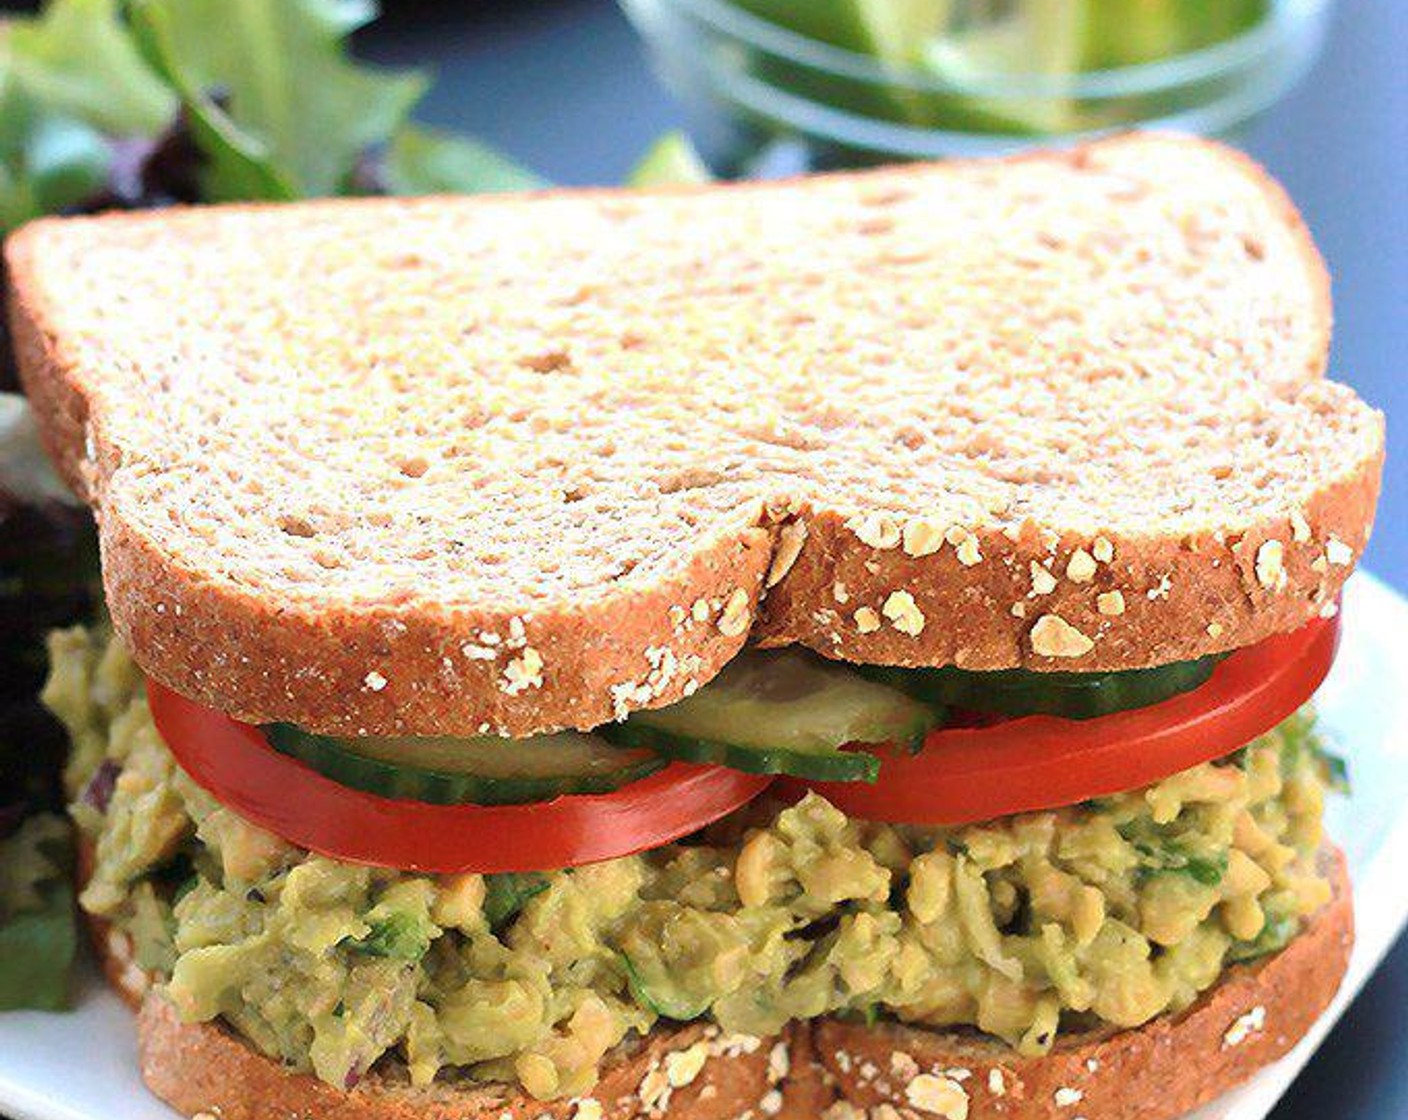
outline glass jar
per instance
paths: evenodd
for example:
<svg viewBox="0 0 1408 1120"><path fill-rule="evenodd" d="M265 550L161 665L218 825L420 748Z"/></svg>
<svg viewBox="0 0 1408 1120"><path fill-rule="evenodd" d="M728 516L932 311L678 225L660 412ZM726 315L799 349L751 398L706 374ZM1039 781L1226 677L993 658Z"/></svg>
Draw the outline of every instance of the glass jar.
<svg viewBox="0 0 1408 1120"><path fill-rule="evenodd" d="M719 175L805 171L900 160L999 154L1053 138L1072 141L1129 127L1161 128L1229 138L1270 107L1314 60L1324 36L1330 0L1244 0L1238 23L1226 23L1235 0L1201 0L1201 6L1181 9L1182 26L1153 22L1171 4L1197 5L1199 0L620 0L644 37L660 77L683 100L691 136ZM793 29L811 19L817 34L807 36L757 13L782 11Z"/></svg>

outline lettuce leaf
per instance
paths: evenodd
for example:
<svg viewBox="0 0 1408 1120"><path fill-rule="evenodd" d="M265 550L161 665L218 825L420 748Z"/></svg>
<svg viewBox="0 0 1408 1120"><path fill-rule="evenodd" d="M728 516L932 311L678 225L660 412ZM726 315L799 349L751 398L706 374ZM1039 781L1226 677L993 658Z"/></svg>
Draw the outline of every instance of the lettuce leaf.
<svg viewBox="0 0 1408 1120"><path fill-rule="evenodd" d="M640 188L644 187L706 183L712 180L713 176L687 135L678 131L671 131L661 136L648 150L628 175L627 185Z"/></svg>
<svg viewBox="0 0 1408 1120"><path fill-rule="evenodd" d="M23 1009L64 1010L70 1003L70 976L78 944L73 893L68 884L55 882L43 887L43 908L16 915L0 925L0 1011Z"/></svg>
<svg viewBox="0 0 1408 1120"><path fill-rule="evenodd" d="M347 54L345 37L375 16L376 6L363 0L129 0L133 28L144 54L178 93L191 118L198 142L209 158L203 185L209 201L330 196L348 190L359 160L368 149L395 134L427 87L427 76L418 72L390 73L354 62Z"/></svg>
<svg viewBox="0 0 1408 1120"><path fill-rule="evenodd" d="M175 110L177 100L141 58L122 21L119 0L53 0L39 17L15 19L0 42L0 231L11 229L30 218L71 208L99 189L110 173L113 156L109 138L154 133L164 126Z"/></svg>
<svg viewBox="0 0 1408 1120"><path fill-rule="evenodd" d="M78 944L73 892L66 879L71 858L68 826L59 816L46 814L30 818L12 835L0 841L0 1011L20 1009L61 1010L68 1006L70 990L69 979Z"/></svg>
<svg viewBox="0 0 1408 1120"><path fill-rule="evenodd" d="M164 127L175 113L176 97L142 58L122 19L120 0L52 0L39 17L14 22L9 31L4 60L7 73L52 115L78 120L110 136L153 135Z"/></svg>
<svg viewBox="0 0 1408 1120"><path fill-rule="evenodd" d="M385 152L383 174L386 193L407 196L447 193L489 193L536 189L547 185L544 180L486 145L455 134L420 126L406 125L398 131Z"/></svg>
<svg viewBox="0 0 1408 1120"><path fill-rule="evenodd" d="M107 179L112 151L102 134L80 120L51 112L11 74L0 76L0 229L9 230L34 217L67 209L97 190Z"/></svg>

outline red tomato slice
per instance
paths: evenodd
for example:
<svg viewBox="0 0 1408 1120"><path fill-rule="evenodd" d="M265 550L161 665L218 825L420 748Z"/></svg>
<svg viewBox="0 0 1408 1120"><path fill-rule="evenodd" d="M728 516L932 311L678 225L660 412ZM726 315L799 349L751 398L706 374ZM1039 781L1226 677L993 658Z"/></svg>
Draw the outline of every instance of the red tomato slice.
<svg viewBox="0 0 1408 1120"><path fill-rule="evenodd" d="M245 818L299 846L344 861L415 871L444 873L468 871L489 873L554 869L609 859L657 847L690 833L746 804L771 783L771 776L746 774L719 767L678 763L610 794L566 796L525 806L447 806L390 799L345 787L270 747L259 729L197 704L150 680L146 688L156 727L184 771L213 797Z"/></svg>
<svg viewBox="0 0 1408 1120"><path fill-rule="evenodd" d="M1081 722L1046 716L1022 717L983 727L942 728L930 734L917 755L877 749L883 764L876 784L787 781L787 789L813 788L850 816L880 821L924 825L955 825L1073 804L1086 799L1134 789L1237 750L1292 715L1322 682L1333 660L1339 633L1338 621L1317 620L1292 633L1277 636L1228 656L1200 688L1151 706Z"/></svg>

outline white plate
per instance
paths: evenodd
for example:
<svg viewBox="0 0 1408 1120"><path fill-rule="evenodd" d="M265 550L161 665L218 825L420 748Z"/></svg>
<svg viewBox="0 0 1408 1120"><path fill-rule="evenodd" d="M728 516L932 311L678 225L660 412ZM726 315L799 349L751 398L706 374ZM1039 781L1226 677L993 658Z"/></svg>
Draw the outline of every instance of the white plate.
<svg viewBox="0 0 1408 1120"><path fill-rule="evenodd" d="M1354 793L1331 808L1331 831L1347 853L1355 887L1357 940L1347 978L1330 1010L1292 1052L1244 1086L1199 1111L1188 1120L1263 1120L1408 921L1408 893L1402 889L1402 869L1408 862L1408 815L1401 811L1408 793L1408 643L1408 602L1375 578L1360 574L1347 590L1345 636L1338 661L1317 702L1325 723L1350 761ZM15 1120L173 1120L177 1115L148 1096L137 1075L134 1030L129 1014L89 968L77 1009L67 1014L0 1013L0 1108Z"/></svg>

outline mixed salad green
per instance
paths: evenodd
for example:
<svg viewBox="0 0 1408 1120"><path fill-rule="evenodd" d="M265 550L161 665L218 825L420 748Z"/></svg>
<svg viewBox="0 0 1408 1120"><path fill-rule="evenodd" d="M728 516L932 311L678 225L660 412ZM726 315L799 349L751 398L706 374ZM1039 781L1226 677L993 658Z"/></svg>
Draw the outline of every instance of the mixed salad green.
<svg viewBox="0 0 1408 1120"><path fill-rule="evenodd" d="M348 55L347 38L376 14L375 6L362 0L52 0L36 18L12 22L0 43L0 223L7 230L38 214L92 208L351 194L503 190L540 185L536 176L471 139L411 124L409 115L429 84L421 71L387 71L357 62Z"/></svg>

